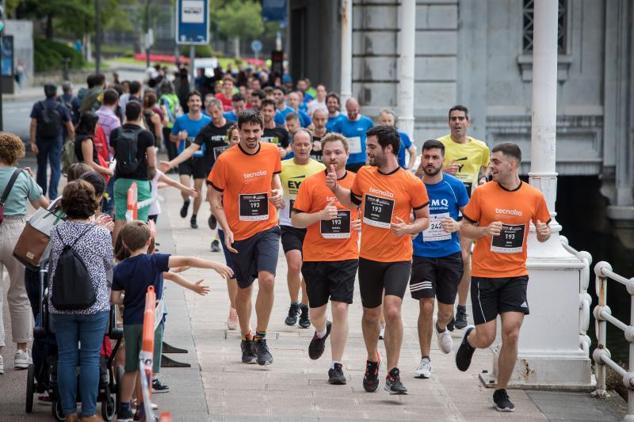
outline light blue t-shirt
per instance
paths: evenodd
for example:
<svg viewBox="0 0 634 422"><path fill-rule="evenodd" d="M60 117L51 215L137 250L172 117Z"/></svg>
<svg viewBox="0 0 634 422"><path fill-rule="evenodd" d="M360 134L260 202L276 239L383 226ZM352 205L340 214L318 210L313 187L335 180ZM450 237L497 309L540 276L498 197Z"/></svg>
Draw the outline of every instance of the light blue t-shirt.
<svg viewBox="0 0 634 422"><path fill-rule="evenodd" d="M346 164L357 164L366 162L366 131L373 127L374 123L368 116L360 115L358 119L354 121L350 120L345 116L340 117L333 125L332 131L339 133L346 137L348 140L350 155Z"/></svg>
<svg viewBox="0 0 634 422"><path fill-rule="evenodd" d="M398 162L400 167L406 168L407 164L406 157L406 150L410 148L412 144L411 140L408 135L404 132L399 130L398 132L400 137L400 147L398 155Z"/></svg>
<svg viewBox="0 0 634 422"><path fill-rule="evenodd" d="M334 126L339 119L344 117L342 115L338 113L337 115L333 117L329 115L328 118L326 125L326 128L328 132L332 132Z"/></svg>
<svg viewBox="0 0 634 422"><path fill-rule="evenodd" d="M170 133L176 135L183 130L187 131L187 139L178 143L177 150L180 155L195 139L201 129L211 122L211 118L205 114L201 114L201 118L198 120L192 120L187 113L176 119ZM194 153L194 157L200 157L204 155L204 150L202 148Z"/></svg>
<svg viewBox="0 0 634 422"><path fill-rule="evenodd" d="M286 116L292 112L296 112L292 108L287 106L285 109L276 112L274 120L276 124L280 126L284 126L286 122L285 121ZM303 128L308 127L312 122L311 118L305 112L300 109L297 113L299 117L300 123Z"/></svg>
<svg viewBox="0 0 634 422"><path fill-rule="evenodd" d="M443 180L435 184L425 184L429 198L430 225L426 230L416 236L413 242L414 256L433 258L442 258L460 252L460 245L459 234L455 232L450 234L442 229L441 222L442 218L447 217L457 220L462 207L466 206L469 200L465 186L460 180L453 176L443 173Z"/></svg>
<svg viewBox="0 0 634 422"><path fill-rule="evenodd" d="M224 112L223 115L226 120L231 123L236 123L238 119L238 118L237 114L233 111L227 111L229 112Z"/></svg>
<svg viewBox="0 0 634 422"><path fill-rule="evenodd" d="M22 216L26 215L27 209L27 202L37 200L42 197L42 190L33 178L28 175L25 171L21 171L16 179L4 205L4 216ZM2 195L16 167L7 167L5 168L0 168L0 196Z"/></svg>

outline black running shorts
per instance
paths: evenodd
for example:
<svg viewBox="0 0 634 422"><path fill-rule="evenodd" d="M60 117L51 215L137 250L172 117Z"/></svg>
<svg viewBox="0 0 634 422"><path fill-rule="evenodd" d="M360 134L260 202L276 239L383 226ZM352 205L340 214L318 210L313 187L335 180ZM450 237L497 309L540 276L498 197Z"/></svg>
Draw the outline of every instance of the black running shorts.
<svg viewBox="0 0 634 422"><path fill-rule="evenodd" d="M411 265L411 261L387 262L381 262L359 258L359 265L358 269L360 293L363 307L368 308L374 308L382 304L383 294L397 296L402 299L406 291L410 276Z"/></svg>
<svg viewBox="0 0 634 422"><path fill-rule="evenodd" d="M519 312L529 315L529 308L527 300L527 292L528 276L524 276L505 278L486 278L473 276L471 282L471 296L474 321L476 325L485 323L496 319L497 315L507 312Z"/></svg>
<svg viewBox="0 0 634 422"><path fill-rule="evenodd" d="M226 265L230 267L234 272L234 275L237 271L237 270L233 261L232 255L231 253L227 248L225 244L225 240L224 231L220 229L219 228L217 232L218 234L218 239L221 245L225 259Z"/></svg>
<svg viewBox="0 0 634 422"><path fill-rule="evenodd" d="M306 285L310 308L316 308L327 304L328 300L351 304L353 301L354 283L358 265L358 260L310 262L304 262L302 266L302 273Z"/></svg>
<svg viewBox="0 0 634 422"><path fill-rule="evenodd" d="M298 250L301 254L303 242L306 234L306 229L302 229L289 226L281 226L281 238L284 254L292 250Z"/></svg>
<svg viewBox="0 0 634 422"><path fill-rule="evenodd" d="M258 276L258 272L265 271L275 275L279 248L280 228L276 226L268 230L256 234L249 238L234 242L232 246L239 252L237 254L232 252L231 256L237 281L240 288L248 288Z"/></svg>
<svg viewBox="0 0 634 422"><path fill-rule="evenodd" d="M461 252L459 252L446 257L436 258L430 258L414 256L412 266L412 272L410 282L410 291L413 299L432 298L436 297L438 302L449 305L454 304L459 284L463 274L463 263Z"/></svg>
<svg viewBox="0 0 634 422"><path fill-rule="evenodd" d="M210 172L213 165L211 156L204 156L202 157L195 157L191 159L192 161L191 165L192 169L192 175L194 179L204 179L206 180Z"/></svg>
<svg viewBox="0 0 634 422"><path fill-rule="evenodd" d="M192 165L193 159L191 158L187 160L178 165L178 174L181 175L185 175L192 176L193 174L193 163Z"/></svg>

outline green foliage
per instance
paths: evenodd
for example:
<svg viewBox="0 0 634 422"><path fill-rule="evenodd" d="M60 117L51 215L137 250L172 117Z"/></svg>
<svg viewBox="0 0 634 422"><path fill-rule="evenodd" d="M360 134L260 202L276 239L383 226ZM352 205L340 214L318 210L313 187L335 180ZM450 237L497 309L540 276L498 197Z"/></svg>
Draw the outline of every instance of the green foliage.
<svg viewBox="0 0 634 422"><path fill-rule="evenodd" d="M196 45L195 48L195 53L196 57L198 57L205 58L214 56L213 48L209 45Z"/></svg>
<svg viewBox="0 0 634 422"><path fill-rule="evenodd" d="M229 38L237 37L244 38L255 38L264 32L264 24L261 17L261 6L259 2L250 0L234 0L222 2L222 6L211 13L211 17L215 22L220 33Z"/></svg>
<svg viewBox="0 0 634 422"><path fill-rule="evenodd" d="M69 69L80 69L84 64L84 60L80 53L65 44L58 42L39 38L34 40L34 50L35 72L39 72L55 70L59 70L63 68L64 58L70 58Z"/></svg>

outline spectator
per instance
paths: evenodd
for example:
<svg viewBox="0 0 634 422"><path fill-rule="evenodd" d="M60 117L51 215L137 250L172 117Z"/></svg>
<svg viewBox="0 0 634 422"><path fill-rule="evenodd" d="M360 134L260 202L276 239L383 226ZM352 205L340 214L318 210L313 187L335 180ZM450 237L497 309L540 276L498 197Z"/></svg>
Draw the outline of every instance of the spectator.
<svg viewBox="0 0 634 422"><path fill-rule="evenodd" d="M66 107L70 114L73 124L76 125L78 121L79 117L79 102L77 98L73 93L73 88L71 82L65 81L62 85L62 94L59 98L59 102L63 104ZM65 132L64 136L65 140L68 136Z"/></svg>
<svg viewBox="0 0 634 422"><path fill-rule="evenodd" d="M181 67L176 75L174 85L177 96L178 96L183 113L187 113L188 111L187 101L190 90L189 78L188 71L186 67Z"/></svg>
<svg viewBox="0 0 634 422"><path fill-rule="evenodd" d="M82 88L77 95L80 102L79 113L87 111L95 111L100 107L101 103L100 99L104 91L106 79L104 74L96 73L97 74L92 74L87 77L87 88Z"/></svg>
<svg viewBox="0 0 634 422"><path fill-rule="evenodd" d="M154 136L155 141L154 145L157 147L161 146L163 134L162 135L164 114L157 105L157 98L154 91L149 90L145 92L143 99L143 118L147 130L151 132Z"/></svg>
<svg viewBox="0 0 634 422"><path fill-rule="evenodd" d="M171 160L177 156L176 145L169 140L169 135L176 119L178 117L182 114L178 96L174 93L174 85L165 79L159 86L158 91L160 105L164 111L166 116L166 122L163 126L163 139L168 155L169 160Z"/></svg>
<svg viewBox="0 0 634 422"><path fill-rule="evenodd" d="M37 155L37 182L46 196L47 192L47 162L51 168L51 176L48 191L49 198L57 197L58 184L61 174L61 156L63 144L63 127L67 129L69 138L74 138L74 128L68 111L62 104L57 101L57 85L47 84L43 87L46 99L35 103L30 114L31 119L30 128L30 144L32 152Z"/></svg>
<svg viewBox="0 0 634 422"><path fill-rule="evenodd" d="M51 233L51 246L49 292L48 298L52 324L55 329L58 347L57 376L59 396L66 421L78 421L76 401L78 388L82 403L81 412L82 420L99 420L95 414L99 379L100 350L107 325L110 306L109 298L111 285L108 275L112 269L113 253L111 236L108 229L94 224L94 215L99 206L93 186L89 182L82 180L75 180L64 187L61 203L62 208L68 219L56 227ZM73 245L72 249L83 261L90 277L89 281L96 296L95 302L86 309L76 310L60 310L55 308L52 300L55 283L60 281L55 279L59 258L66 245ZM79 379L76 373L79 363Z"/></svg>
<svg viewBox="0 0 634 422"><path fill-rule="evenodd" d="M140 103L142 102L141 93L142 87L140 81L131 81L129 84L129 92L120 96L119 101L119 106L121 110L125 110L128 102L132 100L136 100Z"/></svg>
<svg viewBox="0 0 634 422"><path fill-rule="evenodd" d="M100 157L98 149L95 144L95 138L97 123L99 118L97 114L89 111L81 114L76 131L75 146L75 154L78 161L83 162L90 166L92 170L107 176L113 176L112 170L107 166L107 162L102 162L103 158Z"/></svg>
<svg viewBox="0 0 634 422"><path fill-rule="evenodd" d="M103 98L103 103L96 113L99 119L98 124L102 127L108 142L109 142L111 131L121 126L121 122L116 113L116 109L119 101L119 94L115 89L109 88L104 91Z"/></svg>

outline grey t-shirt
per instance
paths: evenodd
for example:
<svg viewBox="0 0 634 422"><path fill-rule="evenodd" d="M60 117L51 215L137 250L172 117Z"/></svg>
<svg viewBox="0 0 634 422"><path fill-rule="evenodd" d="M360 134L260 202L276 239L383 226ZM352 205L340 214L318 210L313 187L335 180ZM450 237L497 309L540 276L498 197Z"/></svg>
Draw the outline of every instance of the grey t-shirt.
<svg viewBox="0 0 634 422"><path fill-rule="evenodd" d="M42 189L28 173L22 171L15 181L4 206L4 216L22 216L26 215L27 209L27 201L35 201L42 197ZM0 196L1 196L11 177L17 167L5 167L0 169Z"/></svg>

